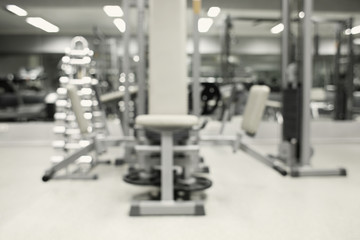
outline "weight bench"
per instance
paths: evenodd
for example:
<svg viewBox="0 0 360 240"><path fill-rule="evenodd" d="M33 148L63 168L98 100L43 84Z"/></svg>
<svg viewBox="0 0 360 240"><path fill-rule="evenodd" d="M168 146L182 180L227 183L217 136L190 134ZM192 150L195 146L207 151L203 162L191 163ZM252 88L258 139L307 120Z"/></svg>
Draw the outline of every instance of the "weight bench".
<svg viewBox="0 0 360 240"><path fill-rule="evenodd" d="M251 87L245 107L242 120L241 128L241 132L234 135L204 135L200 136L200 141L206 143L206 142L225 143L232 145L234 153L238 148L255 158L277 171L282 175L287 175L287 172L274 161L269 161L268 157L261 154L243 142L243 136L246 135L251 137L255 136L261 121L268 101L267 102L270 91L270 87L263 85L255 85Z"/></svg>
<svg viewBox="0 0 360 240"><path fill-rule="evenodd" d="M140 141L135 149L138 160L137 171L139 178L131 178L132 171L123 179L127 182L137 184L133 179L138 180L140 185L148 180L150 185L160 187L160 194L156 199L148 200L134 200L131 207L130 216L159 215L205 215L203 203L186 197L179 201L179 188L186 193L192 192L182 189L191 188L193 183L197 183L197 177L193 175L198 159L199 145L195 142L182 145L173 140L174 135L180 131L191 131L199 122L196 116L188 115L188 96L186 60L186 1L180 0L149 0L150 23L149 41L149 114L139 116L134 120L139 131L150 130L160 134L160 145L151 145L149 140ZM152 159L152 156L161 154L159 158ZM206 188L212 186L208 180ZM169 14L173 20L168 21ZM183 153L184 157L176 156ZM151 176L159 173L159 175ZM156 181L152 181L155 177Z"/></svg>

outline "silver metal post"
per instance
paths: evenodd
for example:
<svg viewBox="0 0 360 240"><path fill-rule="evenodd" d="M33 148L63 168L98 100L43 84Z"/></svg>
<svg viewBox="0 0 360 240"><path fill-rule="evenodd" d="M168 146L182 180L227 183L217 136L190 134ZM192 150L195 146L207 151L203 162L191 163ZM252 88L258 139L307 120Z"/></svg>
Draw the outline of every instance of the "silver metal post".
<svg viewBox="0 0 360 240"><path fill-rule="evenodd" d="M129 104L130 100L129 85L129 75L130 71L129 60L129 53L130 33L131 35L130 31L129 10L130 12L129 0L123 0L123 13L124 11L123 20L125 21L126 25L126 31L124 32L123 39L123 45L124 49L123 54L123 58L122 65L123 69L124 85L125 89L124 96L124 102L125 108L124 107L123 125L124 136L129 136Z"/></svg>
<svg viewBox="0 0 360 240"><path fill-rule="evenodd" d="M289 46L290 26L290 11L289 0L282 0L282 22L284 26L284 29L282 33L282 40L281 44L282 56L282 89L285 89L287 85L287 70L289 63Z"/></svg>
<svg viewBox="0 0 360 240"><path fill-rule="evenodd" d="M348 62L347 69L346 90L346 97L347 95L346 104L346 119L348 120L352 120L353 116L352 111L353 113L353 105L354 99L353 95L354 87L354 56L353 41L354 37L352 33L348 36ZM348 28L351 29L353 28L353 18L349 18Z"/></svg>
<svg viewBox="0 0 360 240"><path fill-rule="evenodd" d="M201 113L200 110L200 77L201 57L199 48L200 38L200 34L198 30L198 23L200 12L201 4L201 0L193 0L193 42L194 48L193 52L192 69L193 78L192 79L192 107L193 111L192 114L197 116L199 117ZM200 4L200 6L197 5Z"/></svg>
<svg viewBox="0 0 360 240"><path fill-rule="evenodd" d="M138 85L137 104L137 113L138 115L145 114L146 94L146 87L145 64L145 34L144 30L145 10L145 1L143 0L137 0L138 16L138 26L137 30L138 48L138 52L139 60L137 68L137 81Z"/></svg>
<svg viewBox="0 0 360 240"><path fill-rule="evenodd" d="M336 87L335 99L334 104L335 107L334 112L335 112L334 116L335 120L340 120L344 118L342 108L342 104L338 104L341 102L342 95L340 92L340 84L341 86L340 77L340 64L341 50L343 29L343 25L342 23L338 23L336 31L336 52L334 62L334 84Z"/></svg>
<svg viewBox="0 0 360 240"><path fill-rule="evenodd" d="M300 143L301 151L301 156L300 161L302 166L310 165L310 127L310 123L311 119L309 105L310 107L310 95L312 84L312 78L313 72L312 63L313 65L312 56L313 49L312 34L312 20L311 20L313 8L313 0L304 0L304 10L305 16L303 20L302 31L303 29L303 39L302 37L303 44L302 75L303 76L302 83L302 118L301 145Z"/></svg>
<svg viewBox="0 0 360 240"><path fill-rule="evenodd" d="M161 201L173 201L174 199L174 195L173 197L174 192L173 179L174 179L173 172L173 143L172 132L168 131L165 131L161 132Z"/></svg>
<svg viewBox="0 0 360 240"><path fill-rule="evenodd" d="M111 78L112 82L110 83L115 83L115 85L113 89L112 90L116 89L117 91L119 87L119 82L117 81L119 78L119 68L118 70L119 62L119 58L117 48L118 50L117 42L115 38L111 38L110 40L109 38L110 49L111 67L111 74L113 77Z"/></svg>

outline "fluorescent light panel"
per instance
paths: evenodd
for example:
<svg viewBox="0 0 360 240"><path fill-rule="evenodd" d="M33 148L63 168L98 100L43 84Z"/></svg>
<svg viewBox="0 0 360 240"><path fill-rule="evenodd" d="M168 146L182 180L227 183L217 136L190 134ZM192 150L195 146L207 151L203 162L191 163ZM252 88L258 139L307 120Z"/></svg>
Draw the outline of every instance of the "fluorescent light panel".
<svg viewBox="0 0 360 240"><path fill-rule="evenodd" d="M104 12L110 17L122 17L124 14L120 6L114 5L107 5L103 7Z"/></svg>
<svg viewBox="0 0 360 240"><path fill-rule="evenodd" d="M28 12L27 14L27 11L15 5L6 5L6 9L12 13L18 16L27 16Z"/></svg>
<svg viewBox="0 0 360 240"><path fill-rule="evenodd" d="M26 22L34 26L47 32L59 32L59 28L53 24L49 22L42 18L38 17L28 17L27 19L26 17Z"/></svg>
<svg viewBox="0 0 360 240"><path fill-rule="evenodd" d="M358 26L356 26L351 29L351 33L354 34L359 34L360 32L360 25Z"/></svg>
<svg viewBox="0 0 360 240"><path fill-rule="evenodd" d="M198 31L202 33L208 32L211 27L213 23L213 19L209 18L200 18L198 22Z"/></svg>
<svg viewBox="0 0 360 240"><path fill-rule="evenodd" d="M284 25L281 23L280 23L275 26L271 28L271 33L276 34L281 33L284 29Z"/></svg>
<svg viewBox="0 0 360 240"><path fill-rule="evenodd" d="M116 18L118 19L114 19L114 21L113 21L115 25L118 29L120 32L124 33L126 30L126 24L124 20L120 18Z"/></svg>
<svg viewBox="0 0 360 240"><path fill-rule="evenodd" d="M221 10L219 7L210 7L207 13L208 17L217 17L219 14Z"/></svg>
<svg viewBox="0 0 360 240"><path fill-rule="evenodd" d="M357 26L356 26L351 29L349 29L349 28L344 31L345 35L355 34L359 34L360 32L360 25L359 25Z"/></svg>

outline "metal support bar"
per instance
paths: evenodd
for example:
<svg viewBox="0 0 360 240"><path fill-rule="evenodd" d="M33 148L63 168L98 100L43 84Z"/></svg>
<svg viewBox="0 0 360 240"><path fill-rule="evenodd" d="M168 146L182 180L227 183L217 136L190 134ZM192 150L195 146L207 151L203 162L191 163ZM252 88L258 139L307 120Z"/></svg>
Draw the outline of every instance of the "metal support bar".
<svg viewBox="0 0 360 240"><path fill-rule="evenodd" d="M240 143L239 148L240 146L240 149L247 153L251 156L258 160L267 166L270 167L276 171L283 176L285 176L287 175L287 171L278 164L276 160L263 155L257 151L253 149L247 145L243 143Z"/></svg>
<svg viewBox="0 0 360 240"><path fill-rule="evenodd" d="M201 6L197 6L199 4L201 5L201 0L193 0L193 42L194 48L193 52L192 69L193 78L192 79L192 107L193 111L192 114L197 116L198 118L201 114L200 109L200 88L201 58L199 46L200 44L200 34L198 30L198 24Z"/></svg>
<svg viewBox="0 0 360 240"><path fill-rule="evenodd" d="M282 49L282 89L285 89L287 86L287 70L289 63L289 55L290 51L289 46L290 46L289 42L290 36L290 13L289 8L290 10L289 4L289 0L282 0L282 22L284 26L284 29L282 33L282 41L281 45Z"/></svg>
<svg viewBox="0 0 360 240"><path fill-rule="evenodd" d="M99 140L105 144L105 145L109 147L110 146L118 146L123 143L130 143L134 144L136 143L136 139L132 136L126 136L118 138L114 137L107 137L104 139Z"/></svg>
<svg viewBox="0 0 360 240"><path fill-rule="evenodd" d="M170 202L174 201L174 188L173 159L173 136L172 132L164 131L162 132L161 133L161 202L165 202L169 201Z"/></svg>
<svg viewBox="0 0 360 240"><path fill-rule="evenodd" d="M202 202L191 201L179 202L174 202L176 201L165 203L161 201L142 201L133 203L131 209L130 216L142 216L149 215L147 216L158 215L194 215L201 216L205 215L204 207Z"/></svg>
<svg viewBox="0 0 360 240"><path fill-rule="evenodd" d="M129 59L129 55L130 33L131 35L130 28L130 21L129 16L130 8L129 1L131 0L123 0L123 13L124 11L123 20L125 21L126 25L126 29L123 36L123 48L124 46L122 66L123 70L124 84L125 90L124 97L125 109L124 107L123 127L124 135L128 137L130 133L129 126L129 104L130 100L129 85L129 76L130 70Z"/></svg>
<svg viewBox="0 0 360 240"><path fill-rule="evenodd" d="M346 86L346 97L347 95L346 104L346 119L350 121L353 117L353 115L352 110L353 112L354 99L353 95L354 89L354 57L353 40L354 38L352 32L348 37L348 58ZM349 18L348 28L351 29L353 28L353 18Z"/></svg>
<svg viewBox="0 0 360 240"><path fill-rule="evenodd" d="M311 119L309 105L310 107L310 94L312 85L313 69L313 61L312 55L313 51L312 32L312 23L311 19L313 10L313 0L304 0L304 11L305 15L303 19L303 27L302 25L303 34L302 38L303 44L303 48L302 55L303 53L302 66L302 107L301 114L302 118L301 123L301 128L300 153L300 162L301 166L305 166L310 165L311 150L310 147L310 123Z"/></svg>
<svg viewBox="0 0 360 240"><path fill-rule="evenodd" d="M42 179L45 182L53 178L54 174L58 171L66 167L72 163L74 163L77 159L91 151L94 150L95 146L94 142L91 142L86 146L78 150L67 157L62 161L53 166L45 172L45 173Z"/></svg>
<svg viewBox="0 0 360 240"><path fill-rule="evenodd" d="M341 53L343 25L338 23L336 31L336 52L334 62L334 84L336 87L335 98L334 107L335 117L334 115L335 120L340 120L345 118L344 109L344 101L342 91L343 89L342 82L340 79L340 63Z"/></svg>
<svg viewBox="0 0 360 240"><path fill-rule="evenodd" d="M138 85L137 104L137 114L140 115L145 114L146 96L146 88L145 65L146 61L145 56L145 32L144 28L145 16L145 0L137 0L138 18L137 39L138 37L138 51L139 61L137 67L137 81Z"/></svg>
<svg viewBox="0 0 360 240"><path fill-rule="evenodd" d="M309 168L303 167L305 168L293 169L290 171L290 175L293 177L302 177L321 176L346 176L347 174L346 169L342 168L327 169L323 169Z"/></svg>

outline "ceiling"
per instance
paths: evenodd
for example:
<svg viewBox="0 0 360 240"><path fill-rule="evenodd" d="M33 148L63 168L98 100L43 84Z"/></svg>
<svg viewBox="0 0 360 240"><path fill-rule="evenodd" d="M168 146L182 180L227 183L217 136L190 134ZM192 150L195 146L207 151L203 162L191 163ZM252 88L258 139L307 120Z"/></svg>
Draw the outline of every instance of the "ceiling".
<svg viewBox="0 0 360 240"><path fill-rule="evenodd" d="M2 0L0 5L13 4L17 5L28 11L29 16L34 16L41 17L60 27L60 32L50 34L55 35L92 35L94 27L98 27L105 35L120 35L120 32L115 28L111 18L107 17L103 11L101 6L112 4L116 4L121 5L121 1L117 0L62 0L58 1L40 0ZM215 23L207 35L219 35L222 30L222 23L227 15L249 17L280 17L280 0L203 0L203 11L202 15L206 16L206 10L211 6L218 6L222 8L221 15L215 19ZM342 19L354 16L356 24L360 24L360 0L314 0L315 15L326 18L328 17ZM16 16L0 8L0 35L17 35L21 34L32 35L48 35L49 33L44 32L33 27L25 22L25 18ZM241 36L272 36L269 29L276 24L276 22L238 22L234 24L233 34ZM135 4L136 0L130 14L130 27L135 33L137 18ZM330 35L334 33L334 26L323 24L319 29L322 35ZM192 25L191 11L189 8L188 13L188 25L189 33L191 33ZM188 5L191 6L190 0Z"/></svg>

